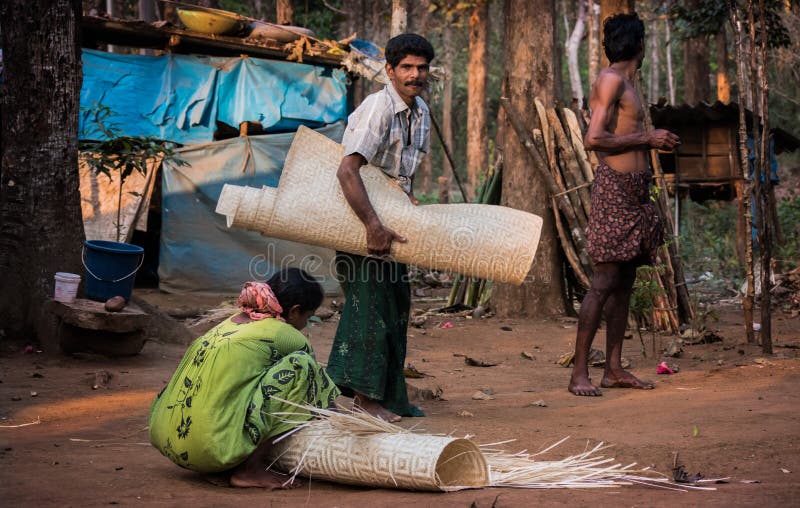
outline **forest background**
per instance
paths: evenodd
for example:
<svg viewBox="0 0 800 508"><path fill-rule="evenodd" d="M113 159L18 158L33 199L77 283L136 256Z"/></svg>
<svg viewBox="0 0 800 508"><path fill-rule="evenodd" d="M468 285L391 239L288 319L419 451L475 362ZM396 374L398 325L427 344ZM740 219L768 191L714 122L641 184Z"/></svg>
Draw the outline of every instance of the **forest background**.
<svg viewBox="0 0 800 508"><path fill-rule="evenodd" d="M431 87L428 102L442 129L462 181L467 181L469 74L475 70L470 65L470 28L478 23L486 23L486 146L485 167L493 164L501 94L503 89L505 17L503 1L426 0L401 2L389 0L189 0L186 2L223 9L270 22L290 23L312 29L322 39L343 39L353 34L382 46L390 36L393 8L406 7L409 32L418 32L430 40L438 54L433 64L442 67L450 78ZM674 105L736 101L735 48L725 0L685 1L637 0L634 7L646 25L646 56L642 69L643 88L650 103L665 102ZM591 2L584 0L553 0L554 98L566 106L573 103L585 106L591 83L597 71L590 61L592 31L602 29L597 25L602 2ZM800 132L800 7L796 0L767 0L776 18L770 21L772 43L768 64L770 123L796 135ZM709 202L698 205L687 204L683 230L689 260L702 260L702 265L735 279L743 275L733 256L735 209L727 203ZM799 244L796 224L800 218L800 153L780 155L780 175L783 183L777 190L780 218L787 241L777 257L795 261ZM84 0L84 14L112 13L116 17L150 20L171 18L170 5L154 0ZM416 192L423 203L440 200L437 179L443 176L447 178L451 202L463 199L453 185L449 165L440 143L433 141L434 150L417 177ZM362 78L356 85L356 101L380 87ZM570 77L570 45L576 65ZM689 261L690 272L703 268Z"/></svg>

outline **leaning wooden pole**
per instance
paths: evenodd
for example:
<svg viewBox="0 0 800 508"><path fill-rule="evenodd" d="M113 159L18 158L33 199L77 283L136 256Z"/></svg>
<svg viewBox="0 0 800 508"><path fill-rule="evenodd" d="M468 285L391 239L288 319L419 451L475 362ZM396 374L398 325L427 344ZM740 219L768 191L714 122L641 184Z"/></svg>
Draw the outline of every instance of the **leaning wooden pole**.
<svg viewBox="0 0 800 508"><path fill-rule="evenodd" d="M685 279L685 274L675 238L671 239L661 251L663 261L671 268L666 273L672 276L664 281L665 285L670 293L674 292L680 321L686 323L693 319L694 313ZM658 155L657 150L651 148L650 153L651 164L657 184L665 192L659 192L656 201L656 208L665 221L666 229L669 235L674 234L675 228L670 206L666 196L666 183ZM642 104L645 126L648 131L654 129L649 109L642 90L641 73L637 72L635 85Z"/></svg>
<svg viewBox="0 0 800 508"><path fill-rule="evenodd" d="M507 97L501 97L501 101L507 117L514 129L520 141L531 156L534 162L534 168L539 173L546 185L548 193L552 196L557 196L555 200L558 209L563 213L568 225L579 256L582 262L588 264L589 260L584 233L580 227L574 210L566 195L560 193L553 177L548 170L548 165L539 149L536 145L529 130L522 122L519 115Z"/></svg>
<svg viewBox="0 0 800 508"><path fill-rule="evenodd" d="M772 354L771 325L771 285L772 233L772 211L770 206L771 184L769 137L769 122L768 99L769 92L767 74L767 30L765 21L766 13L764 0L759 0L760 38L760 64L758 68L758 81L760 85L761 121L762 121L759 157L758 161L763 179L761 198L759 202L761 209L759 216L761 227L759 231L761 259L761 294L760 299L761 321L760 337L763 354Z"/></svg>
<svg viewBox="0 0 800 508"><path fill-rule="evenodd" d="M749 176L747 141L747 128L745 110L745 56L743 51L742 34L743 29L741 17L736 0L730 0L730 20L732 25L735 41L737 65L737 85L739 116L739 156L744 185L742 196L745 222L745 247L746 291L742 296L746 335L748 343L755 343L755 336L753 326L754 283L753 266L752 218L751 209L752 183Z"/></svg>

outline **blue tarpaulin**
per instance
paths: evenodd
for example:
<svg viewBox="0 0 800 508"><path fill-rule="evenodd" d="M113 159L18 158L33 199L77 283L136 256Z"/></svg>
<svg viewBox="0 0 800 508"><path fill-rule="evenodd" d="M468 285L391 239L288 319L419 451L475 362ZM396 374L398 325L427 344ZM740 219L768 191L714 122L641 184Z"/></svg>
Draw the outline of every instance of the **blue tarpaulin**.
<svg viewBox="0 0 800 508"><path fill-rule="evenodd" d="M225 217L214 212L224 183L254 187L277 186L286 156L295 134L288 133L243 137L186 147L177 151L177 155L191 165L180 166L168 161L163 164L162 197L162 224L159 267L160 289L172 293L238 294L244 281L266 279L282 267L295 266L307 270L318 279L327 293L337 293L339 288L334 276L333 250L268 238L254 232L227 227ZM323 134L339 142L344 131L344 123L337 123L317 130Z"/></svg>
<svg viewBox="0 0 800 508"><path fill-rule="evenodd" d="M114 112L110 120L126 135L143 135L183 144L212 142L217 120L236 127L243 121L259 121L268 132L293 130L299 125L319 126L346 120L346 75L342 70L291 62L266 60L249 57L218 57L175 55L154 56L122 55L83 49L83 84L81 92L81 113L79 129L81 139L104 139L92 121L91 107L96 103L108 107Z"/></svg>

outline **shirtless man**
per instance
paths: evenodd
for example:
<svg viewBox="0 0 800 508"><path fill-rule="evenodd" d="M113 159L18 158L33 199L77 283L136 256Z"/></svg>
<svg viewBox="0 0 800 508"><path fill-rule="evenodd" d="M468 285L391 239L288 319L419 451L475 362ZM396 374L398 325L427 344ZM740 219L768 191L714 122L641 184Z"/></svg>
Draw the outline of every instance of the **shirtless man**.
<svg viewBox="0 0 800 508"><path fill-rule="evenodd" d="M573 394L583 396L602 396L599 388L592 384L588 372L588 355L603 312L606 318L606 364L600 387L607 388L653 389L651 382L641 380L621 367L622 342L627 322L630 297L638 266L654 263L657 249L663 242L663 225L650 198L649 191L652 175L648 161L650 148L671 150L681 142L676 134L660 129L646 132L643 125L643 109L633 84L635 73L642 63L644 52L644 25L636 14L620 14L607 19L604 24L604 49L611 65L601 71L592 87L589 103L592 115L584 142L587 148L596 151L600 161L592 189L591 212L587 229L588 249L594 265L591 286L581 305L572 374L568 389Z"/></svg>

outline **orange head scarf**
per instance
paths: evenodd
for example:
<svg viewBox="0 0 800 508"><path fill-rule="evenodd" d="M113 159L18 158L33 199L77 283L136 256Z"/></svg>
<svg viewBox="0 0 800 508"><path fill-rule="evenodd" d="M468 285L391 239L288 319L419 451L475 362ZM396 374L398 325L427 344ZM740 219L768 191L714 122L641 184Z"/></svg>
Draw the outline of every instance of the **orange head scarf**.
<svg viewBox="0 0 800 508"><path fill-rule="evenodd" d="M245 283L237 302L240 309L249 316L251 320L261 320L267 318L274 318L282 320L281 315L283 310L278 300L270 286L265 283L252 281Z"/></svg>

